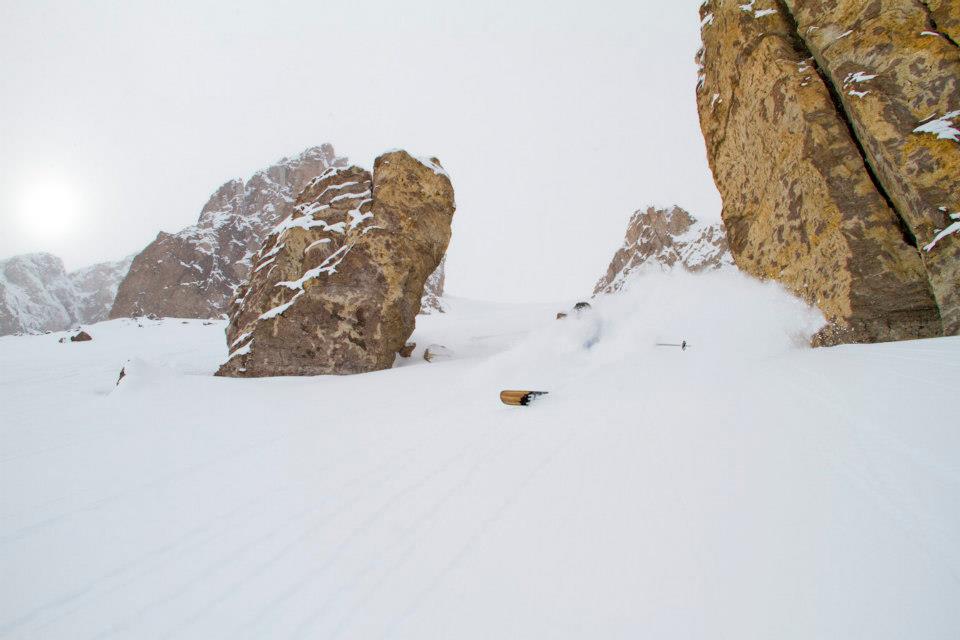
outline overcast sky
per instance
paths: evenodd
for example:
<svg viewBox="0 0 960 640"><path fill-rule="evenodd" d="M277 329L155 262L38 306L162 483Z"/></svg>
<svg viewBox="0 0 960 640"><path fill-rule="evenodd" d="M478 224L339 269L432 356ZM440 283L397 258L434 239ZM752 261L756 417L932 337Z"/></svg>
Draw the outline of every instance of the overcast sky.
<svg viewBox="0 0 960 640"><path fill-rule="evenodd" d="M588 293L620 243L631 212L647 204L681 204L701 219L718 220L720 203L710 175L696 115L694 54L699 45L697 0L598 2L571 1L296 1L166 2L0 0L0 257L42 249L62 256L70 269L136 252L163 230L172 232L193 223L210 194L227 179L246 176L280 158L327 141L356 163L369 167L378 153L396 147L439 158L452 176L458 205L449 254L448 293L503 300L571 298Z"/></svg>

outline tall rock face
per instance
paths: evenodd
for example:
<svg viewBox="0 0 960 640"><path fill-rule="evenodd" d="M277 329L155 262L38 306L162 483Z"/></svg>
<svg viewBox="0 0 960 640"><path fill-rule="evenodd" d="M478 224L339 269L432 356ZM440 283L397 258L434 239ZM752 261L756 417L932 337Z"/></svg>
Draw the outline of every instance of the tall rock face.
<svg viewBox="0 0 960 640"><path fill-rule="evenodd" d="M69 273L65 271L62 260L50 254L37 253L18 256L0 262L0 335L19 333L67 330L79 324L94 323L106 319L120 282L130 267L132 256L119 261L101 263Z"/></svg>
<svg viewBox="0 0 960 640"><path fill-rule="evenodd" d="M624 242L613 258L606 273L595 286L594 295L620 291L631 275L648 268L667 270L677 267L693 272L719 269L733 265L722 223L706 224L700 223L684 209L675 206L668 209L658 209L654 207L636 211L632 216L628 225Z"/></svg>
<svg viewBox="0 0 960 640"><path fill-rule="evenodd" d="M951 124L960 117L960 51L949 34L936 29L956 14L955 3L913 0L761 0L743 1L709 0L701 6L703 48L697 100L711 168L724 201L723 216L733 257L740 268L762 278L774 278L822 309L832 324L815 340L821 344L902 339L960 333L960 235L947 232L960 208L960 135Z"/></svg>
<svg viewBox="0 0 960 640"><path fill-rule="evenodd" d="M236 289L250 274L251 260L269 231L290 214L296 196L310 180L331 167L345 166L348 160L337 157L331 144L310 148L293 158L285 158L272 166L255 174L247 181L231 180L218 189L203 208L197 224L174 234L162 233L134 259L129 275L122 283L110 314L111 318L150 314L165 316L209 318L225 313Z"/></svg>
<svg viewBox="0 0 960 640"><path fill-rule="evenodd" d="M377 157L372 175L360 167L331 168L309 183L298 198L292 213L271 232L257 255L249 282L242 287L231 306L227 338L231 354L217 375L250 377L288 375L352 374L389 368L413 331L426 281L439 268L450 239L450 226L455 207L453 189L449 178L436 159L419 159L399 150Z"/></svg>

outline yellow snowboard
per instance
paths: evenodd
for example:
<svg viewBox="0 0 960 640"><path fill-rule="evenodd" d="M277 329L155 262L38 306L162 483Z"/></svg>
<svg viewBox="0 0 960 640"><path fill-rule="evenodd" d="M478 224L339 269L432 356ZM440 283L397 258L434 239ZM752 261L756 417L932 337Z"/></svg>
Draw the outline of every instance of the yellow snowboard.
<svg viewBox="0 0 960 640"><path fill-rule="evenodd" d="M526 406L539 396L545 395L549 392L543 391L515 390L505 390L500 392L500 399L505 404L513 406Z"/></svg>

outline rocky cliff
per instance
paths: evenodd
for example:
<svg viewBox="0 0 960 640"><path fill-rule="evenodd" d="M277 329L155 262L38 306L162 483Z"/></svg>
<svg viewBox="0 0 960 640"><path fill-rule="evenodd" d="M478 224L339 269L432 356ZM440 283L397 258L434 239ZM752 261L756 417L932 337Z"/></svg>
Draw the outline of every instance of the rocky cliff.
<svg viewBox="0 0 960 640"><path fill-rule="evenodd" d="M684 209L675 206L668 209L658 209L654 207L636 211L632 216L628 225L623 245L615 254L606 273L595 286L594 295L619 291L631 275L648 268L665 270L677 267L694 272L723 268L733 265L722 224L718 222L710 224L700 223Z"/></svg>
<svg viewBox="0 0 960 640"><path fill-rule="evenodd" d="M207 318L219 316L225 312L236 289L249 275L251 261L269 230L289 215L294 200L306 183L330 167L347 165L346 159L337 157L332 146L327 144L310 148L292 158L286 158L255 174L247 182L237 179L228 181L213 194L201 211L197 224L174 234L162 233L135 258L128 275L122 283L110 314L111 318L151 314L162 316Z"/></svg>
<svg viewBox="0 0 960 640"><path fill-rule="evenodd" d="M66 330L77 325L98 322L107 318L120 282L129 270L132 256L119 261L100 263L67 274L61 258L45 253L38 253L17 256L0 262L0 335L19 333Z"/></svg>
<svg viewBox="0 0 960 640"><path fill-rule="evenodd" d="M957 3L913 0L709 0L701 6L703 48L698 57L702 69L696 96L711 169L723 199L723 216L733 257L740 268L762 278L774 278L822 309L832 325L815 340L821 344L899 339L960 333L960 234L954 233L960 207L960 133L953 124L960 119L960 50L956 45Z"/></svg>
<svg viewBox="0 0 960 640"><path fill-rule="evenodd" d="M426 280L437 271L447 247L455 205L451 181L436 159L417 159L402 151L393 151L376 158L373 174L357 166L330 168L308 184L298 198L292 213L271 232L256 256L251 276L231 305L227 337L231 354L217 374L231 376L350 374L389 368L413 331Z"/></svg>

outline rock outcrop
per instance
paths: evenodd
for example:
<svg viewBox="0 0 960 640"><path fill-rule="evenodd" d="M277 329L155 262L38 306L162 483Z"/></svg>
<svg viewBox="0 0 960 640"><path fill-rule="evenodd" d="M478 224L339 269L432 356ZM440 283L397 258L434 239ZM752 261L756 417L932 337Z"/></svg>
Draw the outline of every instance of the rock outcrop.
<svg viewBox="0 0 960 640"><path fill-rule="evenodd" d="M606 273L596 284L593 295L620 291L631 275L646 269L667 270L677 267L694 272L719 269L733 265L722 223L707 224L698 222L694 217L682 208L674 206L668 209L658 209L654 207L636 211L632 216L628 225L623 245L615 254Z"/></svg>
<svg viewBox="0 0 960 640"><path fill-rule="evenodd" d="M285 158L266 169L258 172L245 182L239 179L228 181L215 192L201 211L197 224L174 234L162 233L135 258L128 275L121 284L111 312L111 318L147 315L202 318L217 317L225 313L236 289L250 274L251 261L269 231L289 215L295 198L309 181L329 168L347 165L347 159L337 157L331 144L309 148L294 158Z"/></svg>
<svg viewBox="0 0 960 640"><path fill-rule="evenodd" d="M80 324L94 323L106 319L120 283L130 266L132 256L119 261L99 263L67 274L61 258L45 253L16 256L0 262L0 335L66 330Z"/></svg>
<svg viewBox="0 0 960 640"><path fill-rule="evenodd" d="M932 0L750 0L709 0L701 6L703 48L698 57L702 68L696 96L710 164L723 200L723 217L731 250L738 267L761 278L774 278L822 309L832 324L814 340L820 344L906 339L960 333L960 234L947 232L960 205L960 132L952 125L960 119L960 51L949 31L956 28L957 4Z"/></svg>
<svg viewBox="0 0 960 640"><path fill-rule="evenodd" d="M453 190L449 177L436 160L417 159L402 151L393 151L376 158L372 175L361 167L332 167L310 182L296 200L292 213L270 233L255 259L250 281L244 285L231 305L227 333L230 355L217 375L250 377L285 375L350 374L390 368L413 331L426 280L439 267L450 238L450 225L455 207Z"/></svg>

